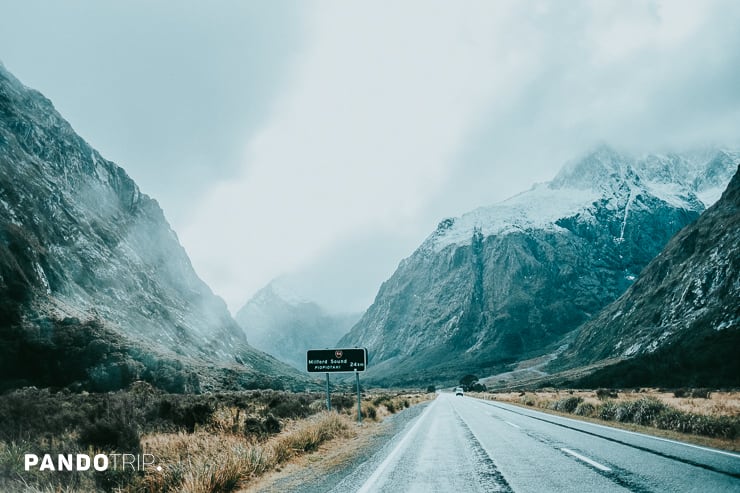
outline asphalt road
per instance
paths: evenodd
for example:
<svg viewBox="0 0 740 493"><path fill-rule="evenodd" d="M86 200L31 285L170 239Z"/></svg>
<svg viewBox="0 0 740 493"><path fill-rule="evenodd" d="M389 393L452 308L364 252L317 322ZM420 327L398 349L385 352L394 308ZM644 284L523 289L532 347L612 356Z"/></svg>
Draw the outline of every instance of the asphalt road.
<svg viewBox="0 0 740 493"><path fill-rule="evenodd" d="M334 486L331 492L453 492L457 493L488 492L609 492L616 491L653 492L740 492L740 455L691 445L551 415L510 405L441 393L418 417L413 420L369 460L357 467Z"/></svg>

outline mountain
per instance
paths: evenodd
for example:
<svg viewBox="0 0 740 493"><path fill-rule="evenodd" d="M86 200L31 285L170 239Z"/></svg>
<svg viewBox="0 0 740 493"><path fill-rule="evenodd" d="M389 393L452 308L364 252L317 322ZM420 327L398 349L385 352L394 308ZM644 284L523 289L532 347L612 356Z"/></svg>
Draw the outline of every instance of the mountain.
<svg viewBox="0 0 740 493"><path fill-rule="evenodd" d="M197 275L156 201L143 194L127 174L88 145L57 112L50 101L37 92L25 87L0 64L0 388L28 385L69 386L103 390L119 388L136 379L145 379L171 391L193 391L230 387L281 385L281 380L297 377L296 372L248 346L243 333L220 300Z"/></svg>
<svg viewBox="0 0 740 493"><path fill-rule="evenodd" d="M254 295L236 314L236 320L244 330L251 345L298 369L306 370L306 350L313 349L335 347L336 343L360 318L360 314L330 314L317 304L299 297L277 281L273 281Z"/></svg>
<svg viewBox="0 0 740 493"><path fill-rule="evenodd" d="M365 378L383 384L414 385L432 381L456 382L464 373L477 373L482 376L503 372L519 361L557 351L566 336L623 293L676 232L697 218L729 177L740 160L738 153L714 150L682 154L650 155L635 159L603 146L580 159L568 163L551 182L535 185L532 189L493 206L479 208L461 217L445 219L412 255L402 261L394 274L382 285L372 306L339 344L369 348L369 369Z"/></svg>
<svg viewBox="0 0 740 493"><path fill-rule="evenodd" d="M740 361L737 357L740 339L740 170L735 164L735 175L720 199L700 216L698 220L680 231L644 270L636 282L616 301L583 326L571 347L553 364L553 368L576 367L611 358L624 360L583 379L578 385L619 387L636 385L737 387L740 383Z"/></svg>

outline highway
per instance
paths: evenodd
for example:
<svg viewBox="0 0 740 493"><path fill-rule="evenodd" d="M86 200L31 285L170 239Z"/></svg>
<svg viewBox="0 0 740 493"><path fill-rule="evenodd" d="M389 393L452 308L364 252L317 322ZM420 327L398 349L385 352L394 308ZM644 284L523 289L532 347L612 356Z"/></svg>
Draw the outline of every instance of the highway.
<svg viewBox="0 0 740 493"><path fill-rule="evenodd" d="M506 404L441 393L420 415L410 422L372 458L350 472L329 491L334 492L460 492L642 492L740 492L740 455L691 445L556 416Z"/></svg>

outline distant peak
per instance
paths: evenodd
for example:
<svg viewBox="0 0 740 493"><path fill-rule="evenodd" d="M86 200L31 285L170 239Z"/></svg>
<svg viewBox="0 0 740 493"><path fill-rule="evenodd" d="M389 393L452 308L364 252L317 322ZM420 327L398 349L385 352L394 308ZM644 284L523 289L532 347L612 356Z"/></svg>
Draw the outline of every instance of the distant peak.
<svg viewBox="0 0 740 493"><path fill-rule="evenodd" d="M273 280L259 291L255 298L259 297L266 298L277 298L288 304L293 305L312 303L312 302L299 294L285 282L280 278L273 279Z"/></svg>
<svg viewBox="0 0 740 493"><path fill-rule="evenodd" d="M591 151L581 158L568 162L561 170L551 183L552 188L598 189L605 182L615 179L623 179L634 173L631 165L632 159L620 153L608 145L602 144Z"/></svg>

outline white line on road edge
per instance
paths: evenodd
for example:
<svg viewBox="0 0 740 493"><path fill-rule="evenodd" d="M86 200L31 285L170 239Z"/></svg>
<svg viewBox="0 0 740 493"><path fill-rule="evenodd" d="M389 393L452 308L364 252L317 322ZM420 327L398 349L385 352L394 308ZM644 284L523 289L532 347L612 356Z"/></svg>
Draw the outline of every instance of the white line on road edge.
<svg viewBox="0 0 740 493"><path fill-rule="evenodd" d="M508 421L503 421L507 424L517 429L520 429L521 427L515 424Z"/></svg>
<svg viewBox="0 0 740 493"><path fill-rule="evenodd" d="M598 469L610 473L611 469L601 464L571 450L566 448L561 448L562 451L580 460L589 464Z"/></svg>
<svg viewBox="0 0 740 493"><path fill-rule="evenodd" d="M517 406L500 402L494 404L478 399L481 402L489 406L505 410L533 418L526 413L520 411L526 411L546 417L551 418L557 418L579 424L600 428L611 431L638 436L650 439L669 443L732 457L736 458L740 458L740 454L722 450L697 445L638 432L631 431L611 426L598 424L562 416L549 414L525 408L521 408ZM513 411L507 407L515 408L518 411ZM544 419L542 418L534 418L537 419ZM548 421L552 423L555 421Z"/></svg>
<svg viewBox="0 0 740 493"><path fill-rule="evenodd" d="M406 434L387 457L383 461L369 478L365 482L360 489L358 489L356 493L367 493L373 490L377 485L378 480L389 466L401 452L405 447L406 443L414 433L425 418L431 408L438 403L436 398L424 411L419 417L415 424L410 428Z"/></svg>

